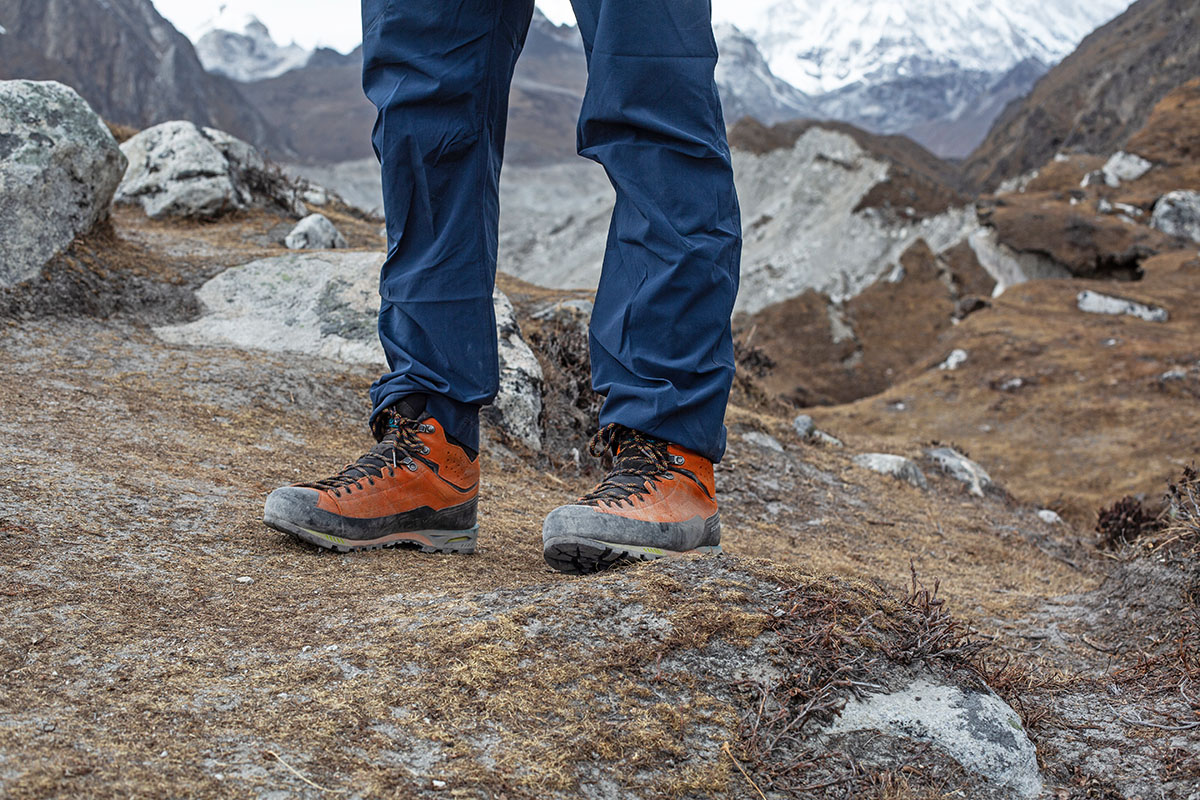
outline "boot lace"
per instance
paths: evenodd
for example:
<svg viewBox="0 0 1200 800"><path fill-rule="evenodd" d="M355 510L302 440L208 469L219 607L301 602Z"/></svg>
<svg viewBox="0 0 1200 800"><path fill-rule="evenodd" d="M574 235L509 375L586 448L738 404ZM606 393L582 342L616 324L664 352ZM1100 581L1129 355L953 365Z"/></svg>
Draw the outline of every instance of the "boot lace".
<svg viewBox="0 0 1200 800"><path fill-rule="evenodd" d="M577 501L585 505L596 505L602 502L621 502L648 494L653 483L659 480L673 480L672 470L684 461L668 452L668 443L616 423L606 426L597 432L589 444L589 452L596 458L611 457L612 465L606 476L596 487Z"/></svg>
<svg viewBox="0 0 1200 800"><path fill-rule="evenodd" d="M430 433L434 431L434 427L404 417L393 412L388 420L385 435L370 451L331 477L297 486L332 492L339 497L342 491L349 493L355 488L364 489L362 481L366 480L370 486L375 484L375 478L382 478L385 470L393 477L397 469L418 470L413 455L428 455L429 449L419 438L419 433Z"/></svg>

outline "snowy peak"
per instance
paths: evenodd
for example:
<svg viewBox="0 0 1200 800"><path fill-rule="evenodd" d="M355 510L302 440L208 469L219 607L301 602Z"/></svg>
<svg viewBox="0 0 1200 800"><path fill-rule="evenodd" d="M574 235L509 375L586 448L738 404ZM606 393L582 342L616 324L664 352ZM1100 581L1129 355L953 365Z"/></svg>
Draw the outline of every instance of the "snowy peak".
<svg viewBox="0 0 1200 800"><path fill-rule="evenodd" d="M774 75L754 41L732 24L720 23L715 26L714 31L720 55L716 70L716 80L721 93L726 121L731 124L746 116L751 116L768 125L780 121L813 116L816 112L809 98L790 84Z"/></svg>
<svg viewBox="0 0 1200 800"><path fill-rule="evenodd" d="M834 91L856 83L870 83L961 69L1001 74L1027 58L1054 64L1071 51L1087 34L1128 7L1130 0L926 0L919 3L902 0L778 0L733 14L742 28L755 38L774 74L806 93L815 95Z"/></svg>
<svg viewBox="0 0 1200 800"><path fill-rule="evenodd" d="M228 6L222 6L220 14L204 26L205 32L196 42L195 49L205 70L244 82L248 82L276 77L308 63L312 53L296 44L281 46L275 42L266 26L256 16L231 11Z"/></svg>

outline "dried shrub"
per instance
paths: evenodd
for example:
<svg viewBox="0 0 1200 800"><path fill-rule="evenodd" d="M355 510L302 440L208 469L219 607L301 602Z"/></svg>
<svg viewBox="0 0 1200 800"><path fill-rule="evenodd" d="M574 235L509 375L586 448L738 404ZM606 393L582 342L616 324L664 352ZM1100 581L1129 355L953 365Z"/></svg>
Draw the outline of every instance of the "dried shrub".
<svg viewBox="0 0 1200 800"><path fill-rule="evenodd" d="M248 190L266 206L290 214L299 202L304 188L286 174L280 166L269 161L263 169L247 168L242 174Z"/></svg>
<svg viewBox="0 0 1200 800"><path fill-rule="evenodd" d="M740 733L746 763L752 766L754 785L794 797L816 798L837 787L838 796L889 796L877 783L878 776L832 753L812 748L804 734L807 728L832 723L849 700L887 689L887 678L897 665L938 664L947 671L965 670L975 679L979 678L979 656L988 643L972 639L970 630L947 612L936 581L932 589L923 586L913 568L909 595L898 602L867 594L851 586L837 596L803 587L788 591L772 614L770 629L793 669L776 682L745 681L736 685L750 694L749 710L742 719Z"/></svg>
<svg viewBox="0 0 1200 800"><path fill-rule="evenodd" d="M1100 535L1098 545L1104 549L1116 550L1126 546L1161 529L1157 517L1146 509L1140 500L1130 496L1126 496L1109 507L1100 509L1095 531Z"/></svg>
<svg viewBox="0 0 1200 800"><path fill-rule="evenodd" d="M526 341L538 356L543 368L544 378L542 425L545 433L543 450L553 462L563 454L577 451L581 459L579 466L586 469L591 461L587 456L587 442L597 428L597 422L604 398L592 389L588 337L585 325L568 320L544 319L522 323Z"/></svg>
<svg viewBox="0 0 1200 800"><path fill-rule="evenodd" d="M758 378L766 377L778 364L761 348L735 340L734 345L734 352L735 362L739 370Z"/></svg>
<svg viewBox="0 0 1200 800"><path fill-rule="evenodd" d="M1169 484L1166 500L1168 508L1167 515L1170 521L1168 530L1179 539L1188 541L1200 548L1200 471L1193 465L1184 468L1181 478L1177 481Z"/></svg>

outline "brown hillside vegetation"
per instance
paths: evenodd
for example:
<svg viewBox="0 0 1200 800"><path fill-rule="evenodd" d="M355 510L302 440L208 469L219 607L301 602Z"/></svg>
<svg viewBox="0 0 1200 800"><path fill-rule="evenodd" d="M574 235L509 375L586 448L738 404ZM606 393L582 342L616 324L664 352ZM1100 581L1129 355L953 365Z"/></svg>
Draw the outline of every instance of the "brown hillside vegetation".
<svg viewBox="0 0 1200 800"><path fill-rule="evenodd" d="M1146 262L1143 281L1119 286L1091 281L1037 281L1011 288L989 308L972 315L939 342L941 355L963 348L969 358L957 371L928 369L881 394L844 407L813 414L821 425L897 442L926 437L962 444L1021 500L1055 508L1086 526L1101 503L1127 495L1156 496L1169 478L1200 451L1200 317L1194 299L1200 268L1195 251L1161 256ZM1164 324L1129 317L1087 314L1075 308L1078 293L1089 289L1168 309L1172 318Z"/></svg>
<svg viewBox="0 0 1200 800"><path fill-rule="evenodd" d="M1200 5L1193 0L1138 0L1121 16L1089 35L1073 53L1044 76L1028 97L1010 104L997 121L984 142L965 162L965 176L972 184L994 190L1002 180L1029 172L1050 160L1059 151L1109 154L1121 148L1144 123L1151 108L1171 90L1200 74Z"/></svg>

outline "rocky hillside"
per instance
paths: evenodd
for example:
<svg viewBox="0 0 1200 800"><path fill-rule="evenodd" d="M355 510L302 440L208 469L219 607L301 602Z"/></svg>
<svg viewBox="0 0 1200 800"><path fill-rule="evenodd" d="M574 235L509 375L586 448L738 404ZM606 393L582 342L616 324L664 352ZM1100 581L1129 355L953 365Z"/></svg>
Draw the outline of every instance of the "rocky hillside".
<svg viewBox="0 0 1200 800"><path fill-rule="evenodd" d="M1200 332L1189 296L1196 286L1200 237L1200 126L1200 79L1168 93L1122 151L1106 156L1057 157L1018 187L977 201L980 227L964 245L935 255L921 242L904 254L901 274L841 303L813 292L739 320L743 348L754 350L761 381L775 396L799 405L853 403L815 417L820 422L902 440L920 431L984 455L1010 490L1086 521L1098 503L1115 494L1152 494L1200 442L1183 432L1200 391L1194 344ZM1114 470L1091 489L1064 475L1074 463L1102 452ZM1052 454L1042 447L1052 437L1057 443Z"/></svg>
<svg viewBox="0 0 1200 800"><path fill-rule="evenodd" d="M957 191L954 169L905 138L872 136L842 123L787 123L769 129L752 120L744 120L731 131L735 172L742 208L745 238L739 308L752 312L812 288L840 296L851 297L895 268L902 251L922 236L939 252L963 240L975 227L974 213L967 198ZM560 288L588 288L596 286L613 198L602 171L586 163L507 172L502 185L501 268L532 283Z"/></svg>
<svg viewBox="0 0 1200 800"><path fill-rule="evenodd" d="M369 286L382 249L378 226L311 187L291 187L343 234L345 249L289 253L298 213L255 176L258 154L229 135L180 122L147 131L118 147L99 119L65 86L0 84L20 150L0 151L0 201L21 202L20 232L33 237L46 220L73 219L44 263L0 286L0 433L0 590L7 621L0 634L0 795L11 798L246 795L563 798L1030 798L1157 797L1186 800L1194 793L1200 737L1196 668L1200 480L1178 467L1197 451L1195 247L1146 260L1140 284L1075 279L1018 286L953 329L966 356L949 359L879 398L795 418L745 369L727 416L731 447L717 474L728 556L655 563L586 579L565 578L542 565L538 532L542 514L591 485L599 469L580 455L594 426L584 330L590 294L544 289L501 275L497 303L505 400L485 418L480 551L470 558L433 557L407 550L345 555L312 552L260 525L262 496L276 485L330 472L366 445L365 390L378 371ZM1101 551L1078 509L1129 489L1159 493L1174 478L1165 524L1132 498L1105 510ZM1085 193L1114 204L1180 174L1179 150L1149 138L1157 161L1122 194ZM1119 315L1098 315L1079 290L1124 296ZM812 128L792 148L848 143ZM1171 227L1189 220L1175 201L1158 217ZM1195 113L1190 93L1155 113ZM902 265L925 285L928 266L908 257ZM1050 468L1027 472L1034 443ZM18 196L22 183L50 189Z"/></svg>
<svg viewBox="0 0 1200 800"><path fill-rule="evenodd" d="M1200 73L1200 6L1192 0L1138 0L1125 13L1087 37L1078 49L1042 78L1028 97L1007 107L985 140L966 162L966 175L976 185L988 188L1042 166L1058 152L1111 153L1121 148L1133 133L1142 127L1151 108L1171 90Z"/></svg>
<svg viewBox="0 0 1200 800"><path fill-rule="evenodd" d="M190 41L158 14L150 0L0 0L0 24L8 32L0 37L0 79L57 80L73 87L108 121L140 129L167 120L183 119L231 132L284 158L289 154L286 139L228 79L205 72Z"/></svg>

